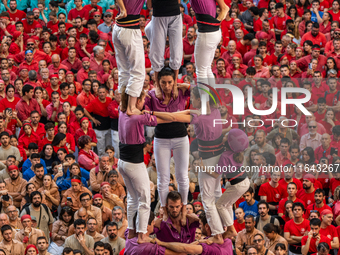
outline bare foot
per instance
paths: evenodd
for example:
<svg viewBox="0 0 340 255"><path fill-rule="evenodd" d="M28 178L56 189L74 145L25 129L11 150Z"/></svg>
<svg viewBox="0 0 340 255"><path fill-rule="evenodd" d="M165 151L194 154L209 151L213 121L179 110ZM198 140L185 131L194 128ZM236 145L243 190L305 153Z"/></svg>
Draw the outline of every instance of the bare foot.
<svg viewBox="0 0 340 255"><path fill-rule="evenodd" d="M138 238L137 243L141 244L144 243L152 243L153 239L148 236L147 235L142 233L138 233Z"/></svg>
<svg viewBox="0 0 340 255"><path fill-rule="evenodd" d="M187 222L187 216L186 218L187 214L186 206L184 205L182 206L182 210L181 215L182 213L181 224L182 226L186 226Z"/></svg>
<svg viewBox="0 0 340 255"><path fill-rule="evenodd" d="M207 244L215 243L218 244L223 244L224 242L222 235L223 234L218 234L214 236L207 239L208 240L212 242L210 243L207 242Z"/></svg>
<svg viewBox="0 0 340 255"><path fill-rule="evenodd" d="M131 239L135 237L135 233L134 230L130 229L129 230L128 235L128 239Z"/></svg>
<svg viewBox="0 0 340 255"><path fill-rule="evenodd" d="M141 111L136 108L137 98L135 97L129 96L128 101L128 105L126 113L130 116L131 115L140 115L141 113Z"/></svg>
<svg viewBox="0 0 340 255"><path fill-rule="evenodd" d="M228 238L230 239L237 236L237 232L234 227L235 226L229 226L227 229L227 230L223 235L224 238Z"/></svg>

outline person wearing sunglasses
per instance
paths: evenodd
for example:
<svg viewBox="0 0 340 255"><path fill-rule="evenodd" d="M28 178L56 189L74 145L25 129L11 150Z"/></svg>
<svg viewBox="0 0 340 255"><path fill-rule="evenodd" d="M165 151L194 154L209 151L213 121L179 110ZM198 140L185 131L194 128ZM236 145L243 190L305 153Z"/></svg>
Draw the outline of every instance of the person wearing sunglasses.
<svg viewBox="0 0 340 255"><path fill-rule="evenodd" d="M111 11L112 10L107 10L104 14L104 22L102 23L98 26L98 30L99 30L104 33L108 33L112 31L113 21L113 15Z"/></svg>
<svg viewBox="0 0 340 255"><path fill-rule="evenodd" d="M266 248L264 244L265 244L265 240L263 235L259 233L255 235L253 241L254 247L256 250L258 255L274 255L274 253Z"/></svg>
<svg viewBox="0 0 340 255"><path fill-rule="evenodd" d="M317 122L313 120L314 121L310 121L308 127L309 133L306 134L301 137L300 145L300 149L302 152L305 148L310 147L314 150L320 146L321 144L321 139L322 135L317 132L318 127Z"/></svg>

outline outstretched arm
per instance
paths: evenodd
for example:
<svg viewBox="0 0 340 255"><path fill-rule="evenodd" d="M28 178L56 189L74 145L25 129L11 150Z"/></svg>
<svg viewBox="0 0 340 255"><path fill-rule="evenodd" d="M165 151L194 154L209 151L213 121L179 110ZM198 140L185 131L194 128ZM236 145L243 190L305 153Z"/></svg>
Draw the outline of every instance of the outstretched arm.
<svg viewBox="0 0 340 255"><path fill-rule="evenodd" d="M161 240L155 239L156 243L168 249L178 253L193 254L201 254L203 251L203 249L201 245L189 244L180 243L176 242L168 242L170 243L164 242L159 241Z"/></svg>

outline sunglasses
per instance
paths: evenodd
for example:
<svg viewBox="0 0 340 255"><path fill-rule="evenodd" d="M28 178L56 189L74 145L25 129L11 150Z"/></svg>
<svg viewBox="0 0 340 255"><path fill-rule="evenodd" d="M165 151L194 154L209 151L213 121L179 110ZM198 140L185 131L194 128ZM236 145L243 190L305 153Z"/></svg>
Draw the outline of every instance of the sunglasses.
<svg viewBox="0 0 340 255"><path fill-rule="evenodd" d="M340 35L340 33L336 32L337 33L333 33L336 35Z"/></svg>
<svg viewBox="0 0 340 255"><path fill-rule="evenodd" d="M26 45L28 46L34 46L34 44L32 43L28 44Z"/></svg>
<svg viewBox="0 0 340 255"><path fill-rule="evenodd" d="M309 126L309 128L316 128L318 126Z"/></svg>
<svg viewBox="0 0 340 255"><path fill-rule="evenodd" d="M94 15L94 17L102 17L99 15Z"/></svg>
<svg viewBox="0 0 340 255"><path fill-rule="evenodd" d="M113 17L111 15L108 15L104 16L105 18L109 17Z"/></svg>

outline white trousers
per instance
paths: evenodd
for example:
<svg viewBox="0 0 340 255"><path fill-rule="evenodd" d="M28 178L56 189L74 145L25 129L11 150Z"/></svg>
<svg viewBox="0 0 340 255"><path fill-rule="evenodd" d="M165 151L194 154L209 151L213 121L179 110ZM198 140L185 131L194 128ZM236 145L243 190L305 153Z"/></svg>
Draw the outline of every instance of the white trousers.
<svg viewBox="0 0 340 255"><path fill-rule="evenodd" d="M113 29L112 36L113 43L115 48L115 55L119 72L119 91L122 92L121 89L122 87L126 87L126 93L133 97L139 97L142 90L145 78L145 63L143 43L142 36L140 29L129 29L121 27L115 25Z"/></svg>
<svg viewBox="0 0 340 255"><path fill-rule="evenodd" d="M164 17L152 17L152 19L145 29L145 32L150 42L150 52L149 57L152 65L152 69L156 72L159 72L164 66L164 59L165 49L167 38L169 35L170 53L170 66L173 70L177 70L181 67L183 55L183 45L182 36L183 24L181 14L176 16Z"/></svg>
<svg viewBox="0 0 340 255"><path fill-rule="evenodd" d="M115 151L115 155L114 155L118 160L119 156L119 135L118 131L112 130L111 128L112 147L113 146Z"/></svg>
<svg viewBox="0 0 340 255"><path fill-rule="evenodd" d="M171 151L173 151L173 156L175 163L175 173L176 179L178 186L178 191L181 195L183 204L186 206L189 189L188 167L189 165L189 140L187 136L186 137L167 139L155 138L154 143L154 151L156 164L158 189L160 197L161 205L162 207L166 206L166 199L169 192L170 174L170 169Z"/></svg>
<svg viewBox="0 0 340 255"><path fill-rule="evenodd" d="M211 67L214 57L215 51L221 39L221 30L207 33L198 33L197 38L195 44L195 50L194 54L196 67L197 81L213 86L215 85L215 77L212 71ZM200 93L203 91L199 89ZM197 85L200 86L200 84Z"/></svg>
<svg viewBox="0 0 340 255"><path fill-rule="evenodd" d="M51 243L49 247L48 246L48 251L50 254L57 255L62 255L63 249L64 249L64 245L60 246L59 247L56 243L52 242Z"/></svg>
<svg viewBox="0 0 340 255"><path fill-rule="evenodd" d="M200 170L198 176L200 191L201 196L203 205L206 215L208 223L211 229L212 235L215 235L224 233L222 222L216 207L216 202L222 195L220 178L215 178L211 175L207 173ZM215 166L218 162L221 155L217 156L203 160L204 166Z"/></svg>
<svg viewBox="0 0 340 255"><path fill-rule="evenodd" d="M233 204L249 189L250 183L249 179L247 178L242 181L234 185L231 185L227 186L226 190L218 200L216 204L216 207L219 214L222 222L222 226L227 227L231 226L234 224L233 213Z"/></svg>
<svg viewBox="0 0 340 255"><path fill-rule="evenodd" d="M138 233L147 233L148 219L149 219L151 198L150 197L150 183L146 167L144 162L135 164L123 161L124 160L119 159L118 164L118 169L124 180L127 190L127 211L128 229L134 229L134 225L133 218L137 212L136 231Z"/></svg>
<svg viewBox="0 0 340 255"><path fill-rule="evenodd" d="M106 130L100 130L94 129L94 130L96 134L97 141L97 145L98 155L100 156L104 154L106 146L111 145L111 134L110 129Z"/></svg>

